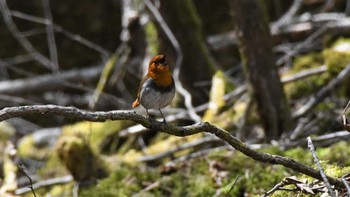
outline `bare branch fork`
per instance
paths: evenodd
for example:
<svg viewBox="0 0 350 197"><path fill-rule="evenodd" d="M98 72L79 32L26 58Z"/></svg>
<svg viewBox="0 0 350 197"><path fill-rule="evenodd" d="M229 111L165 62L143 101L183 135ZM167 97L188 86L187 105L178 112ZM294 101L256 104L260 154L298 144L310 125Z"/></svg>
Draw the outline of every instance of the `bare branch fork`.
<svg viewBox="0 0 350 197"><path fill-rule="evenodd" d="M54 105L34 105L30 106L8 107L0 110L0 121L2 121L15 117L31 115L60 115L68 118L98 122L104 122L108 120L130 120L140 124L147 128L155 129L171 135L180 136L187 136L202 132L205 132L213 134L247 156L258 161L274 164L282 165L295 171L304 174L322 181L322 178L320 172L304 164L297 162L290 158L277 155L273 155L266 153L257 152L244 143L239 140L226 131L207 122L202 122L187 126L180 127L155 121L150 121L145 117L133 111L127 110L117 110L105 112L103 111L99 111L95 112L83 110L73 107L66 107ZM341 187L343 187L342 180L327 176L327 178L331 184Z"/></svg>

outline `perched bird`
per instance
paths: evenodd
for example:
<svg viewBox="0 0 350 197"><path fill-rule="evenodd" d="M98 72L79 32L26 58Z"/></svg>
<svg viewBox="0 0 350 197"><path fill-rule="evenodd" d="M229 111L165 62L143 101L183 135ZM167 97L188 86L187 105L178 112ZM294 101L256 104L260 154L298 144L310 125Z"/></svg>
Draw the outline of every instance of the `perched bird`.
<svg viewBox="0 0 350 197"><path fill-rule="evenodd" d="M146 110L148 117L150 117L148 113L148 109L158 109L161 114L163 118L164 124L166 121L161 109L165 107L170 104L175 94L175 86L173 78L168 64L165 59L166 55L156 55L150 60L147 75L143 79L140 84L139 90L138 91L136 100L133 102L132 107L135 108L141 104Z"/></svg>

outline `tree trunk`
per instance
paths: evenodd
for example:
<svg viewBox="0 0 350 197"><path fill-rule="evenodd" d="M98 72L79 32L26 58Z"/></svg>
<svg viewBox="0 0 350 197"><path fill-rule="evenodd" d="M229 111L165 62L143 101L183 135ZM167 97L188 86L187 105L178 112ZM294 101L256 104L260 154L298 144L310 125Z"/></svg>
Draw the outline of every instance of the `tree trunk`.
<svg viewBox="0 0 350 197"><path fill-rule="evenodd" d="M291 116L277 71L273 56L272 47L272 41L269 29L267 18L262 6L259 0L231 0L231 7L233 11L236 33L239 40L239 45L242 62L254 96L257 103L258 111L265 133L267 140L278 139L282 133L282 132L287 131L291 128Z"/></svg>
<svg viewBox="0 0 350 197"><path fill-rule="evenodd" d="M193 3L191 0L177 0L175 1L161 1L161 5L160 10L166 22L175 35L178 40L184 55L184 59L181 68L180 79L184 86L192 95L193 104L200 104L208 101L208 92L211 86L197 86L196 83L205 81L210 82L214 71L214 62L209 52L204 40L200 19ZM167 54L171 51L173 51L172 45L169 43L168 38L163 38L161 50L166 52ZM168 54L170 62L176 62L170 60L172 59Z"/></svg>

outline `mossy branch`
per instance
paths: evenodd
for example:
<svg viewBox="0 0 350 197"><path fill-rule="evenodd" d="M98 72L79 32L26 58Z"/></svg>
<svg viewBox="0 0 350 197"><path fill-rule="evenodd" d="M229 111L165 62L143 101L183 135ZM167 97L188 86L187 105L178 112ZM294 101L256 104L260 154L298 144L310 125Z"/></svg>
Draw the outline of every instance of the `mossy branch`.
<svg viewBox="0 0 350 197"><path fill-rule="evenodd" d="M268 163L282 165L297 172L304 174L322 181L322 178L320 172L304 164L297 162L290 158L277 155L273 155L266 153L257 152L241 141L236 138L226 131L207 122L202 122L187 126L175 126L155 121L149 121L149 119L133 111L127 110L118 110L105 112L101 111L94 112L80 109L73 107L66 107L54 105L34 105L30 106L8 107L0 110L0 121L2 121L15 117L31 115L58 115L70 118L98 122L104 122L108 120L128 120L136 122L147 128L158 130L171 135L180 136L187 136L202 132L205 132L213 134L247 156L255 160ZM327 176L327 178L331 184L341 187L342 183L340 179Z"/></svg>

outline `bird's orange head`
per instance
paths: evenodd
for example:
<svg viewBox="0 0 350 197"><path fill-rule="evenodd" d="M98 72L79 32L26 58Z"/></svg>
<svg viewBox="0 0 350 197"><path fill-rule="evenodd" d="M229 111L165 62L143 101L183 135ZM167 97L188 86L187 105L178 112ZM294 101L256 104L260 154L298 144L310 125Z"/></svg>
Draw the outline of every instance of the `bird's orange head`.
<svg viewBox="0 0 350 197"><path fill-rule="evenodd" d="M165 87L171 86L173 82L171 73L170 68L168 64L165 59L166 55L155 55L150 61L149 65L148 72L147 76L152 78L156 84L156 85L160 86Z"/></svg>

